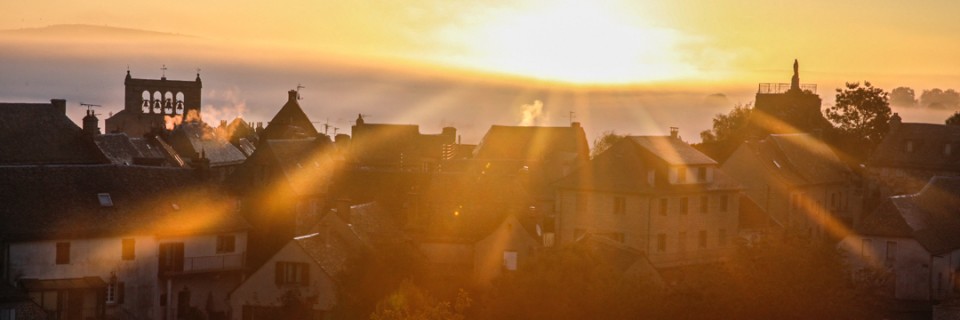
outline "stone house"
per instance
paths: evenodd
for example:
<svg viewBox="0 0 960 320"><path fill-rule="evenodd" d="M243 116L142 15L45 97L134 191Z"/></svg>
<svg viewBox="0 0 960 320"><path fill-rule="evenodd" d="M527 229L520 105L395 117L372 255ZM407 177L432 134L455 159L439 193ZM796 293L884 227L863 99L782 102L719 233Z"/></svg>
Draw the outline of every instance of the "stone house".
<svg viewBox="0 0 960 320"><path fill-rule="evenodd" d="M889 132L873 152L867 162L868 187L872 194L880 199L896 194L910 194L920 191L933 176L960 176L960 126L922 123L903 123L899 115L895 114L890 119Z"/></svg>
<svg viewBox="0 0 960 320"><path fill-rule="evenodd" d="M640 251L657 267L668 267L719 261L733 246L733 240L738 234L738 204L740 185L717 167L717 163L678 138L674 129L672 136L628 136L591 160L587 166L572 173L557 183L556 218L558 228L557 239L558 243L572 243L585 234L605 236Z"/></svg>

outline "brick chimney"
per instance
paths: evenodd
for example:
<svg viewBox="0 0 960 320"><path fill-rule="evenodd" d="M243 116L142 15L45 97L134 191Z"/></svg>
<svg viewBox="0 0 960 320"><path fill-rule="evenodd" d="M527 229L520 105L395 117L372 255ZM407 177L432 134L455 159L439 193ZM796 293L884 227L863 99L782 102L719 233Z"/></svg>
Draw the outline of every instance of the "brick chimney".
<svg viewBox="0 0 960 320"><path fill-rule="evenodd" d="M66 114L66 100L64 99L50 99L51 103L57 111L61 114Z"/></svg>
<svg viewBox="0 0 960 320"><path fill-rule="evenodd" d="M298 94L296 90L289 90L288 93L288 102L296 102L298 99Z"/></svg>
<svg viewBox="0 0 960 320"><path fill-rule="evenodd" d="M670 134L671 138L677 139L678 137L678 132L679 128L677 127L670 127Z"/></svg>

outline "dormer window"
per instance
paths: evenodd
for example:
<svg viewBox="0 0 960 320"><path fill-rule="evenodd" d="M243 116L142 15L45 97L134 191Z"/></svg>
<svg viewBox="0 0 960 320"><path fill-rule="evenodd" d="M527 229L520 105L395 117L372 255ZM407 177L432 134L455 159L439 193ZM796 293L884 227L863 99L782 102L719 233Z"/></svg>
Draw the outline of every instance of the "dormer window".
<svg viewBox="0 0 960 320"><path fill-rule="evenodd" d="M109 193L98 193L97 195L99 203L102 207L113 207L114 205L111 197Z"/></svg>

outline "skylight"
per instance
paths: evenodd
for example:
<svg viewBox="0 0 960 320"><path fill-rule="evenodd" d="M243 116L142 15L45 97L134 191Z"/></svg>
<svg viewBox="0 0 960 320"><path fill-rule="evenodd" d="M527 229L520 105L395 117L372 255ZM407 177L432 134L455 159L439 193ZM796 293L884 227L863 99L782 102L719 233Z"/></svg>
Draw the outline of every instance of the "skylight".
<svg viewBox="0 0 960 320"><path fill-rule="evenodd" d="M111 197L109 193L98 193L97 195L99 202L102 207L113 207L114 205Z"/></svg>

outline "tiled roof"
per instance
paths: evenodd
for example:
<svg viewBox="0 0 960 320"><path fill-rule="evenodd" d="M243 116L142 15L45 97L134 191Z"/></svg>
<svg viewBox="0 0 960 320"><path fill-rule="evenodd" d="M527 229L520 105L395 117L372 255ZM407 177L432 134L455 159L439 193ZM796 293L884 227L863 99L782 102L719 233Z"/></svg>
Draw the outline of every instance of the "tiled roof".
<svg viewBox="0 0 960 320"><path fill-rule="evenodd" d="M260 137L261 140L278 139L292 139L313 137L317 135L317 131L297 101L296 92L290 91L288 100L281 108L267 125Z"/></svg>
<svg viewBox="0 0 960 320"><path fill-rule="evenodd" d="M870 236L905 237L914 238L932 254L939 254L960 248L960 217L960 186L960 178L954 177L934 177L921 191L915 194L896 196L892 197L875 211L864 217L856 229L859 234Z"/></svg>
<svg viewBox="0 0 960 320"><path fill-rule="evenodd" d="M493 125L483 138L474 151L474 159L497 160L528 160L533 161L556 160L565 160L571 157L585 160L589 155L589 147L582 127L577 126L563 127L545 127L505 126Z"/></svg>
<svg viewBox="0 0 960 320"><path fill-rule="evenodd" d="M801 177L811 184L840 182L845 181L849 170L827 144L809 134L772 134L768 139L776 146L779 151L789 163L789 168Z"/></svg>
<svg viewBox="0 0 960 320"><path fill-rule="evenodd" d="M868 161L871 166L888 167L899 167L954 171L960 171L960 126L920 123L901 123L899 127L891 131L877 147ZM949 154L945 153L945 149L948 144L952 146ZM912 145L912 151L908 151L906 146L909 141Z"/></svg>
<svg viewBox="0 0 960 320"><path fill-rule="evenodd" d="M162 147L152 145L144 138L133 138L129 137L124 133L114 133L95 136L94 141L96 145L106 158L113 164L123 165L136 164L135 159L154 159L161 162L166 161L167 157Z"/></svg>
<svg viewBox="0 0 960 320"><path fill-rule="evenodd" d="M0 103L0 139L0 165L5 164L88 164L105 162L92 142L82 136L80 127L75 124L60 110L51 103Z"/></svg>
<svg viewBox="0 0 960 320"><path fill-rule="evenodd" d="M247 224L235 211L235 203L209 186L201 184L192 170L154 167L101 165L73 166L22 166L0 167L0 222L0 239L61 239L139 234L189 234L246 230Z"/></svg>
<svg viewBox="0 0 960 320"><path fill-rule="evenodd" d="M212 167L242 163L247 158L238 148L228 142L229 137L222 137L218 136L215 130L202 122L187 122L177 127L171 134L171 139L188 139L190 150L186 150L178 149L182 157L193 158L202 152L205 158L209 160ZM173 142L175 148L182 147L184 144Z"/></svg>
<svg viewBox="0 0 960 320"><path fill-rule="evenodd" d="M340 163L331 156L333 152L332 144L318 138L308 139L274 139L265 141L275 160L282 170L291 189L299 195L308 195L326 192L331 181L338 172Z"/></svg>
<svg viewBox="0 0 960 320"><path fill-rule="evenodd" d="M668 136L629 136L628 138L641 147L646 149L659 157L669 164L674 165L702 165L717 164L717 162L679 139Z"/></svg>

